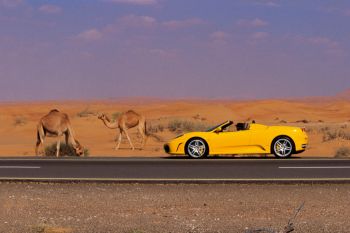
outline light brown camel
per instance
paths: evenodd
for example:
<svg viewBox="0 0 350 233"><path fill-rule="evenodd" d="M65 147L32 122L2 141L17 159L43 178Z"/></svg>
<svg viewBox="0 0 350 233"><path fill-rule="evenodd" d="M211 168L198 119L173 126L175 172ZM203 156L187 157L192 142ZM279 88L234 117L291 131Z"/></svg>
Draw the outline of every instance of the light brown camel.
<svg viewBox="0 0 350 233"><path fill-rule="evenodd" d="M130 144L132 150L134 150L135 149L131 141L127 131L128 129L133 128L137 126L138 128L139 133L141 134L142 140L141 144L142 144L141 148L143 148L146 140L147 138L146 125L146 121L144 116L139 114L132 110L129 110L129 111L122 113L116 120L112 122L105 114L100 114L99 113L98 118L102 120L106 127L110 128L111 129L117 129L117 130L119 134L118 139L116 137L116 145L115 150L118 150L122 139L122 135L124 132Z"/></svg>
<svg viewBox="0 0 350 233"><path fill-rule="evenodd" d="M57 158L59 156L60 146L60 139L64 134L65 138L66 144L71 143L75 151L76 155L80 156L84 155L84 148L80 144L74 137L69 118L67 114L59 112L57 109L53 109L48 114L41 118L38 124L37 129L37 139L35 152L37 156L39 153L39 147L43 145L45 136L52 137L58 137L56 149L57 149L56 154Z"/></svg>

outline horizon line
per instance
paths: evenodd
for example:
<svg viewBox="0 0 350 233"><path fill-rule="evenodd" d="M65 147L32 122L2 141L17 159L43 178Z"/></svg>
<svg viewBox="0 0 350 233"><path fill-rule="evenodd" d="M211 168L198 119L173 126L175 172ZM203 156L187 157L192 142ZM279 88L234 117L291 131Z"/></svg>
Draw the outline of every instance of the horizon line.
<svg viewBox="0 0 350 233"><path fill-rule="evenodd" d="M60 103L65 102L111 102L120 102L127 101L125 102L142 101L150 101L148 102L157 101L263 101L272 100L295 101L305 101L330 100L328 101L337 100L346 100L350 98L350 97L343 97L338 95L313 96L291 97L281 97L261 98L243 97L239 98L229 97L217 97L213 98L209 97L190 97L192 96L184 97L167 97L145 96L130 96L120 97L98 98L75 98L47 99L20 100L0 100L0 104L26 103L39 103L56 102Z"/></svg>

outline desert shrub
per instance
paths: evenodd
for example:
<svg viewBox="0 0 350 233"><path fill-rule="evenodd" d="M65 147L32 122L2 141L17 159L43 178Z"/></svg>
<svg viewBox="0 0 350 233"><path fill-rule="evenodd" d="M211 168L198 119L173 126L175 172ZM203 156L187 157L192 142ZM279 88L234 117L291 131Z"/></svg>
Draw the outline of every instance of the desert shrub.
<svg viewBox="0 0 350 233"><path fill-rule="evenodd" d="M152 133L156 133L165 131L164 130L164 126L161 124L152 124L148 123L147 126L147 132Z"/></svg>
<svg viewBox="0 0 350 233"><path fill-rule="evenodd" d="M209 128L206 124L190 121L186 120L174 119L168 123L168 127L169 131L174 132L180 133L184 132L197 131L204 131Z"/></svg>
<svg viewBox="0 0 350 233"><path fill-rule="evenodd" d="M23 116L16 116L14 120L14 125L16 126L25 125L27 123L27 119Z"/></svg>
<svg viewBox="0 0 350 233"><path fill-rule="evenodd" d="M345 130L346 129L338 128L329 128L325 129L321 129L321 130L323 133L323 140L324 142L334 140L338 138L346 140L350 140L350 132Z"/></svg>
<svg viewBox="0 0 350 233"><path fill-rule="evenodd" d="M350 132L349 131L341 130L339 132L339 137L346 140L350 140Z"/></svg>
<svg viewBox="0 0 350 233"><path fill-rule="evenodd" d="M305 127L306 134L307 133L312 133L313 132L313 128L307 127Z"/></svg>
<svg viewBox="0 0 350 233"><path fill-rule="evenodd" d="M201 116L200 114L196 114L196 115L192 117L192 118L196 120L205 121L206 119L206 118Z"/></svg>
<svg viewBox="0 0 350 233"><path fill-rule="evenodd" d="M327 126L320 128L319 132L320 131L321 132L325 132L331 129L330 128L329 126Z"/></svg>
<svg viewBox="0 0 350 233"><path fill-rule="evenodd" d="M323 138L323 140L324 142L334 140L338 137L338 131L333 129L331 130L324 131Z"/></svg>
<svg viewBox="0 0 350 233"><path fill-rule="evenodd" d="M350 157L350 148L348 147L343 146L341 147L340 147L336 150L335 155L334 157L337 158L343 158Z"/></svg>
<svg viewBox="0 0 350 233"><path fill-rule="evenodd" d="M114 112L112 115L112 120L115 120L123 113L119 112Z"/></svg>
<svg viewBox="0 0 350 233"><path fill-rule="evenodd" d="M182 125L182 121L177 119L173 120L168 123L168 127L169 131L174 132L178 129L180 129L181 125Z"/></svg>
<svg viewBox="0 0 350 233"><path fill-rule="evenodd" d="M68 145L65 143L61 143L60 148L60 152L59 156L64 156L75 157L77 156L74 149L72 145L68 144ZM53 143L45 147L45 155L48 156L56 156L56 143ZM85 157L89 155L89 150L86 148L84 148L84 155Z"/></svg>
<svg viewBox="0 0 350 233"><path fill-rule="evenodd" d="M88 107L86 108L83 110L77 113L77 116L80 117L87 117L91 115L93 115L96 113L90 110L89 109Z"/></svg>

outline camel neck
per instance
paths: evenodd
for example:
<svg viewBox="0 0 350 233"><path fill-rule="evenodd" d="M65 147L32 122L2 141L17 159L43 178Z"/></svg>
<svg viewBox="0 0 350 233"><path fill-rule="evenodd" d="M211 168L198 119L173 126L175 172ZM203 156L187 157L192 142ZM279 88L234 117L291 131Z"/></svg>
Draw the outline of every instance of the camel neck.
<svg viewBox="0 0 350 233"><path fill-rule="evenodd" d="M118 126L117 122L113 121L115 122L108 121L110 120L103 119L102 120L106 127L111 128L109 129L114 129L118 128Z"/></svg>

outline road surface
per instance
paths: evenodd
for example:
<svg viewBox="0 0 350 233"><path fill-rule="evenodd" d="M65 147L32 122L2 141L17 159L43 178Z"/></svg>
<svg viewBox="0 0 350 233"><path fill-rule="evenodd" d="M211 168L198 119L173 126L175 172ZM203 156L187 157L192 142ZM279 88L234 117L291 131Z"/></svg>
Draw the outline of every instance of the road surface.
<svg viewBox="0 0 350 233"><path fill-rule="evenodd" d="M13 159L7 158L5 159L0 159L0 180L37 181L89 181L134 182L192 182L196 183L207 182L244 182L255 181L274 182L281 181L288 182L292 181L317 182L341 182L350 181L350 159L268 159L264 158L256 159L212 159L196 160L184 158L89 158L74 159L66 158L53 159L33 158Z"/></svg>

